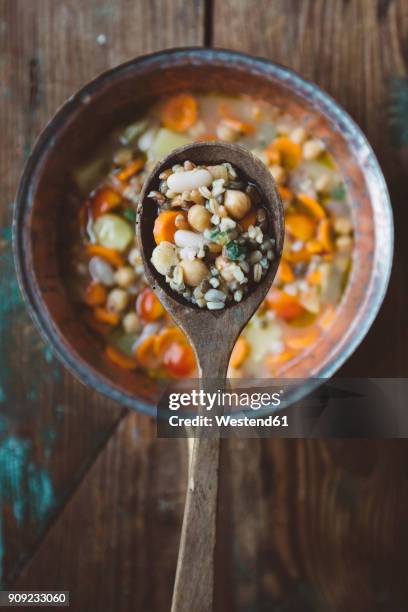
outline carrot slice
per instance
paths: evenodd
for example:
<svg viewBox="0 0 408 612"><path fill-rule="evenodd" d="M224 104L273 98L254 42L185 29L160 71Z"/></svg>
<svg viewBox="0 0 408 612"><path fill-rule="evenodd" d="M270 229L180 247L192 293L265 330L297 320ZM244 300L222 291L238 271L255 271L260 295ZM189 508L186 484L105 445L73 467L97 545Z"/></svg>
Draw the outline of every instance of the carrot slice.
<svg viewBox="0 0 408 612"><path fill-rule="evenodd" d="M255 209L251 209L244 217L239 223L244 231L247 231L250 225L251 225L255 226L256 220L256 211Z"/></svg>
<svg viewBox="0 0 408 612"><path fill-rule="evenodd" d="M130 370L137 369L138 365L137 361L125 355L109 344L105 349L105 353L108 358L114 363L123 369Z"/></svg>
<svg viewBox="0 0 408 612"><path fill-rule="evenodd" d="M296 350L300 350L306 348L315 342L320 334L318 329L314 328L309 330L302 334L294 335L286 339L286 343L289 348Z"/></svg>
<svg viewBox="0 0 408 612"><path fill-rule="evenodd" d="M293 349L288 348L277 354L271 354L267 356L266 361L267 366L271 368L277 365L283 364L293 358L296 353Z"/></svg>
<svg viewBox="0 0 408 612"><path fill-rule="evenodd" d="M267 147L266 151L270 163L279 163L286 168L290 170L296 168L301 160L302 152L301 146L297 143L293 142L289 137L280 137L275 140ZM279 162L275 161L276 157L279 157Z"/></svg>
<svg viewBox="0 0 408 612"><path fill-rule="evenodd" d="M85 292L85 296L84 300L87 305L92 306L100 306L106 302L107 295L107 291L105 287L101 283L95 282L91 282L88 286Z"/></svg>
<svg viewBox="0 0 408 612"><path fill-rule="evenodd" d="M108 324L108 325L115 326L120 322L120 318L118 314L110 311L102 307L96 307L94 310L94 315L97 321Z"/></svg>
<svg viewBox="0 0 408 612"><path fill-rule="evenodd" d="M285 248L283 254L286 260L291 263L308 262L311 257L310 251L306 248L302 248L297 251L292 251Z"/></svg>
<svg viewBox="0 0 408 612"><path fill-rule="evenodd" d="M319 269L315 269L314 271L310 272L307 276L307 280L310 285L318 285L321 281L322 277L321 273Z"/></svg>
<svg viewBox="0 0 408 612"><path fill-rule="evenodd" d="M196 123L198 114L198 105L196 99L190 94L179 94L167 100L162 108L161 119L164 126L169 129L178 132L185 132Z"/></svg>
<svg viewBox="0 0 408 612"><path fill-rule="evenodd" d="M286 187L281 185L278 185L278 189L281 199L285 201L285 200L290 201L293 199L294 195L292 191Z"/></svg>
<svg viewBox="0 0 408 612"><path fill-rule="evenodd" d="M154 224L153 233L156 244L159 244L163 241L174 243L174 235L177 228L175 222L176 217L181 214L186 218L186 214L178 210L164 210L157 216Z"/></svg>
<svg viewBox="0 0 408 612"><path fill-rule="evenodd" d="M154 346L155 348L155 337L156 336L152 335L145 338L138 346L136 350L136 357L138 361L143 367L148 368L155 368L159 366L159 361L155 353Z"/></svg>
<svg viewBox="0 0 408 612"><path fill-rule="evenodd" d="M312 197L307 194L303 193L298 193L297 198L304 206L314 216L318 219L323 219L326 217L326 213L324 209L319 202Z"/></svg>
<svg viewBox="0 0 408 612"><path fill-rule="evenodd" d="M298 213L291 213L286 216L285 221L285 226L290 234L296 238L302 241L306 241L311 239L315 232L316 226L315 221L307 215L302 214Z"/></svg>
<svg viewBox="0 0 408 612"><path fill-rule="evenodd" d="M244 336L240 336L237 341L233 349L230 360L230 365L234 368L240 367L248 356L250 352L251 348L249 343Z"/></svg>
<svg viewBox="0 0 408 612"><path fill-rule="evenodd" d="M140 157L128 163L120 172L115 175L117 179L123 182L127 181L130 178L144 167L144 160Z"/></svg>
<svg viewBox="0 0 408 612"><path fill-rule="evenodd" d="M216 141L218 140L217 136L213 133L204 133L202 134L201 134L195 139L197 142L208 141Z"/></svg>
<svg viewBox="0 0 408 612"><path fill-rule="evenodd" d="M226 125L230 127L234 130L243 134L251 134L255 132L255 127L251 124L236 117L231 109L225 102L221 102L218 107L218 111L222 118L222 122Z"/></svg>
<svg viewBox="0 0 408 612"><path fill-rule="evenodd" d="M277 271L277 276L279 281L283 283L290 283L294 281L296 279L291 266L290 263L283 259L281 259L281 261Z"/></svg>
<svg viewBox="0 0 408 612"><path fill-rule="evenodd" d="M317 236L318 241L320 242L325 252L331 253L334 249L334 245L332 237L332 228L330 219L326 218L321 220L318 227Z"/></svg>
<svg viewBox="0 0 408 612"><path fill-rule="evenodd" d="M165 310L153 291L147 286L138 296L136 302L136 310L139 316L145 321L153 321L159 318L165 314Z"/></svg>
<svg viewBox="0 0 408 612"><path fill-rule="evenodd" d="M269 292L266 299L268 306L275 311L278 316L287 321L291 321L302 315L306 311L300 302L298 297L289 294L279 289L273 287Z"/></svg>
<svg viewBox="0 0 408 612"><path fill-rule="evenodd" d="M92 216L94 220L103 214L119 206L122 202L122 198L120 194L110 187L103 187L93 196L92 201Z"/></svg>
<svg viewBox="0 0 408 612"><path fill-rule="evenodd" d="M111 264L116 267L121 267L124 265L124 261L118 252L113 249L94 244L87 244L86 249L88 255L93 256L98 256L104 259Z"/></svg>

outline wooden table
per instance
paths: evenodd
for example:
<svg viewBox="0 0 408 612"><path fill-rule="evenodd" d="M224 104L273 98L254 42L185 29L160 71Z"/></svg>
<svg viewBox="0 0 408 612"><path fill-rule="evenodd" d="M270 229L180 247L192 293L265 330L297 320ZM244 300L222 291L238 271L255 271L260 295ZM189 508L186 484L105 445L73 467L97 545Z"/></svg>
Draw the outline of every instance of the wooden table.
<svg viewBox="0 0 408 612"><path fill-rule="evenodd" d="M407 274L404 264L408 259L406 178L407 167L403 152L391 147L387 122L389 77L406 75L408 51L408 3L402 0L171 0L0 0L0 179L1 183L0 232L0 573L3 585L19 589L70 589L72 610L79 612L166 611L169 607L185 490L186 449L183 441L156 440L153 420L125 410L81 386L56 361L28 319L16 285L10 246L10 224L14 193L21 168L37 134L64 99L97 73L139 54L172 46L207 45L239 49L284 63L321 85L348 110L367 134L380 160L391 192L396 222L396 258L390 289L383 308L367 338L342 370L347 375L408 376ZM221 517L225 542L220 553L218 611L394 611L406 609L408 590L405 565L408 555L406 518L408 447L404 440L231 440L225 446Z"/></svg>

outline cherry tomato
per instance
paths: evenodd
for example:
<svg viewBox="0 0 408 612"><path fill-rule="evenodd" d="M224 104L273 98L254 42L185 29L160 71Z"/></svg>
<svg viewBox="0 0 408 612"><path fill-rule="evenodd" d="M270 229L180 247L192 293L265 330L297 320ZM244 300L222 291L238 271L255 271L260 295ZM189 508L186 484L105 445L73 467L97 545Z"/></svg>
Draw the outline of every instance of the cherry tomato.
<svg viewBox="0 0 408 612"><path fill-rule="evenodd" d="M161 317L166 311L154 293L150 288L145 288L139 295L136 302L136 309L138 314L144 321L148 322L153 321Z"/></svg>
<svg viewBox="0 0 408 612"><path fill-rule="evenodd" d="M182 377L187 376L192 373L195 367L195 357L192 348L187 344L183 342L173 342L166 351L163 356L163 364L171 374Z"/></svg>

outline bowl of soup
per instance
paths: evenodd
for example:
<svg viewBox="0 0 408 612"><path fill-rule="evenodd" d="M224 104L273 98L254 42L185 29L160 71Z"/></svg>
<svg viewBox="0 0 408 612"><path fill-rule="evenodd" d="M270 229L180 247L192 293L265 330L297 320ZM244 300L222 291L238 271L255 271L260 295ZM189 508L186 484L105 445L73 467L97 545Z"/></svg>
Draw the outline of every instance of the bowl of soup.
<svg viewBox="0 0 408 612"><path fill-rule="evenodd" d="M85 383L128 406L153 414L160 380L196 376L193 350L146 282L135 234L136 211L144 181L156 163L175 148L196 141L227 141L244 146L261 159L275 179L285 211L285 240L282 258L272 289L238 340L231 357L229 376L240 378L327 378L334 373L361 342L380 308L389 280L393 249L392 213L385 181L369 143L351 118L323 91L286 68L266 60L231 51L203 49L175 49L137 58L97 77L68 100L45 128L29 157L19 187L14 216L14 241L18 276L27 304L38 327L68 368ZM154 198L166 200L168 213L159 230L168 239L177 230L195 231L187 219L172 213L172 201L182 202L187 209L208 200L214 204L210 214L216 216L226 189L240 189L239 178L220 165L204 195L198 189L172 194L164 176ZM240 220L249 239L254 241L263 221L258 210L250 206ZM268 244L255 248L251 265L260 270L268 265ZM247 274L236 257L236 291L240 293L240 273Z"/></svg>

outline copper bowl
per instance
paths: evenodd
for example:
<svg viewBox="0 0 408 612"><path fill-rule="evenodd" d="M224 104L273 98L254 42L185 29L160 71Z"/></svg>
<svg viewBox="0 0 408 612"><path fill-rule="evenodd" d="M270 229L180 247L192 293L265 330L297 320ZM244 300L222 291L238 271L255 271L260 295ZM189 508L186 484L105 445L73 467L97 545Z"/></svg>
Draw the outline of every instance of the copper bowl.
<svg viewBox="0 0 408 612"><path fill-rule="evenodd" d="M328 378L339 368L363 339L377 314L385 294L391 270L393 249L393 223L389 197L383 175L372 150L364 135L344 110L328 95L290 70L266 60L231 51L198 48L169 50L137 58L100 75L71 97L59 110L41 134L26 164L19 186L14 215L14 251L19 281L29 309L40 330L67 367L83 382L123 404L150 414L155 414L156 383L141 373L121 370L108 361L97 342L82 322L68 296L61 262L67 213L74 204L70 171L116 126L129 119L160 96L186 90L239 94L243 92L281 105L308 127L313 134L325 140L347 182L355 231L355 250L351 276L333 323L313 346L290 363L285 375L300 378Z"/></svg>

